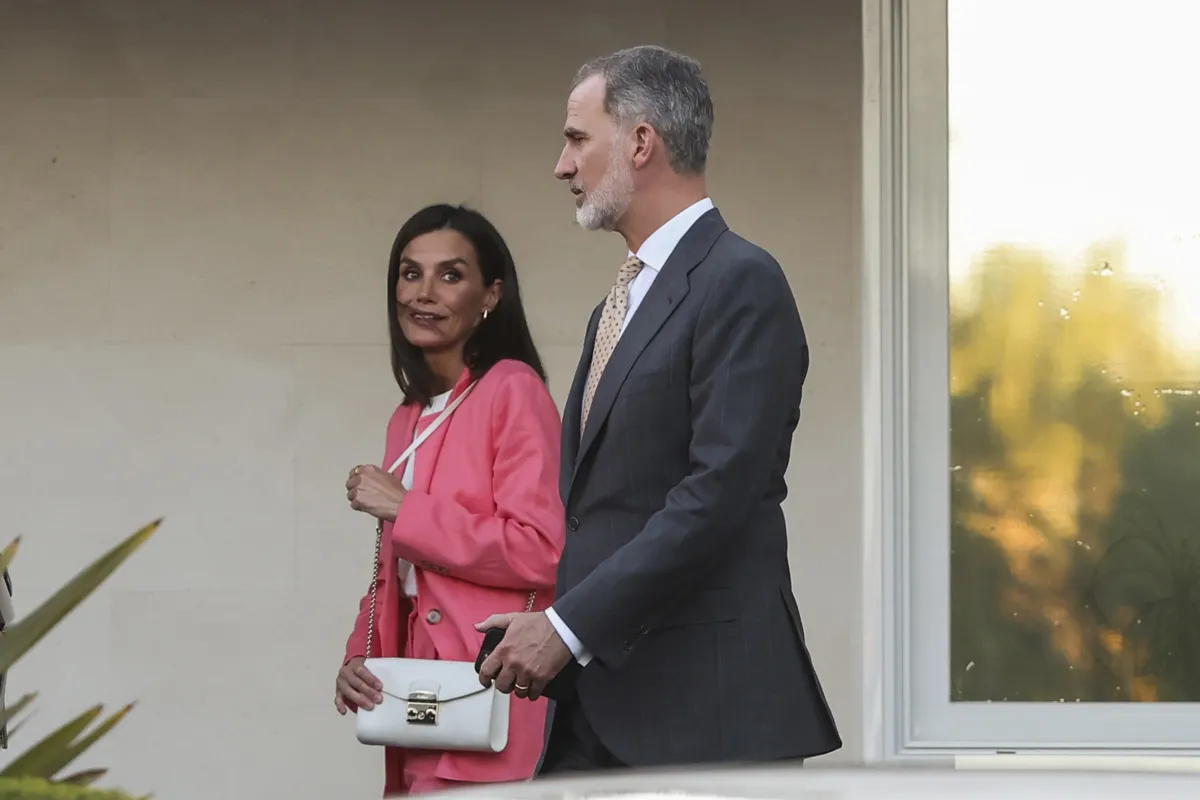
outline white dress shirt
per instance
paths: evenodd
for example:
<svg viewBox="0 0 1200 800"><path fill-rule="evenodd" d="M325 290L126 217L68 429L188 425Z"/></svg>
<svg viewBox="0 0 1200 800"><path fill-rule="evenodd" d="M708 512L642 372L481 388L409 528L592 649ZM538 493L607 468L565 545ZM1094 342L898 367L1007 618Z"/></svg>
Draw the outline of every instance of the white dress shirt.
<svg viewBox="0 0 1200 800"><path fill-rule="evenodd" d="M629 299L628 308L621 329L623 333L659 273L683 237L698 219L714 207L712 200L706 197L683 210L650 235L635 254L645 265L629 285ZM581 665L587 665L593 656L567 626L551 606L545 612L552 625ZM635 253L629 252L631 258Z"/></svg>

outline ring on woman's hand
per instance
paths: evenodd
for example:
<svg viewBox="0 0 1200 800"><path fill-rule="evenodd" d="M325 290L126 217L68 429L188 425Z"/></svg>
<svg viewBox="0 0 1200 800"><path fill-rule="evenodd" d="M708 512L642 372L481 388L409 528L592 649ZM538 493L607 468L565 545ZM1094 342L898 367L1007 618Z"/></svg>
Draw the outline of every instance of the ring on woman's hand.
<svg viewBox="0 0 1200 800"><path fill-rule="evenodd" d="M528 691L530 687L528 686L523 686L518 684L514 684L514 689L515 689L519 691Z"/></svg>
<svg viewBox="0 0 1200 800"><path fill-rule="evenodd" d="M360 472L360 468L361 467L357 466L353 469L353 474L357 476Z"/></svg>

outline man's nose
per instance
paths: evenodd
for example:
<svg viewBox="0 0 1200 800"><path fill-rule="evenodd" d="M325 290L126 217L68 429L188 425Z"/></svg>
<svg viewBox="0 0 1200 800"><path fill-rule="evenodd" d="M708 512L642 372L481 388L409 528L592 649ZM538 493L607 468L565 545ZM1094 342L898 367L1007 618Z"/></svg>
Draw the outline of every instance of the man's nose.
<svg viewBox="0 0 1200 800"><path fill-rule="evenodd" d="M554 170L555 177L560 180L566 180L571 178L575 173L575 166L568 157L564 147L563 153L560 156Z"/></svg>

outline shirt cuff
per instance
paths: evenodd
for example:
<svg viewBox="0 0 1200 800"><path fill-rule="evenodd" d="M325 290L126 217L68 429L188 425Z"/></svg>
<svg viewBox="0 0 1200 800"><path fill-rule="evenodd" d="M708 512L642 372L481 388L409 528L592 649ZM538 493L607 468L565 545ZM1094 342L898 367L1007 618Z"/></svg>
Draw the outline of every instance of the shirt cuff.
<svg viewBox="0 0 1200 800"><path fill-rule="evenodd" d="M582 666L586 666L590 662L592 655L562 620L551 606L544 612L560 637L568 647L578 663Z"/></svg>

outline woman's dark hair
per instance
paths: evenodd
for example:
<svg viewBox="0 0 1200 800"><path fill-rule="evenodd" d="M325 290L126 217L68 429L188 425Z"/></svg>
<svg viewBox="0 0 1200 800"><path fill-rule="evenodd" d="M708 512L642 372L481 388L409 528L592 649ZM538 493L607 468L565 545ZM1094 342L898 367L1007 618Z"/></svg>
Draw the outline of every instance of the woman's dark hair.
<svg viewBox="0 0 1200 800"><path fill-rule="evenodd" d="M388 269L388 316L392 370L407 404L427 405L434 394L434 376L425 359L422 350L409 342L401 331L396 296L402 253L416 237L439 230L453 230L465 237L474 247L485 287L490 287L497 279L502 281L501 299L471 334L464 346L464 359L473 379L478 379L500 360L511 359L528 364L545 383L546 373L532 338L522 304L514 261L505 241L493 225L480 213L462 206L435 204L417 211L400 229L393 244Z"/></svg>

